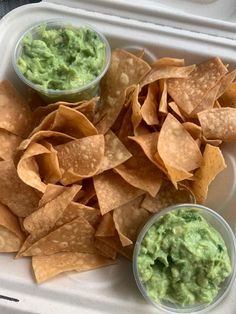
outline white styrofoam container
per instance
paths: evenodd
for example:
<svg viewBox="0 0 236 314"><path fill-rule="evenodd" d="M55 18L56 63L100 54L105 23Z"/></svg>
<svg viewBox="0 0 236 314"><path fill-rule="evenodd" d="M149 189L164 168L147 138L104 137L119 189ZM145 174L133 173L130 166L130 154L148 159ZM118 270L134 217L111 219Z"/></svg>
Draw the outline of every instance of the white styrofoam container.
<svg viewBox="0 0 236 314"><path fill-rule="evenodd" d="M54 279L41 285L36 285L33 279L29 258L14 260L12 254L0 254L0 314L30 313L47 314L72 314L76 313L89 314L105 313L124 314L150 314L158 312L145 302L134 283L131 264L121 257L116 265L93 271L78 274L74 272L63 274ZM219 56L227 63L236 68L235 40L212 35L174 28L170 26L165 26L141 20L114 15L76 8L71 8L50 3L40 3L20 7L11 12L0 21L0 79L9 79L19 88L24 88L15 75L11 62L11 56L13 48L20 33L24 32L32 23L55 17L72 17L88 23L101 30L107 37L112 47L135 47L145 48L147 58L152 59L163 56L169 56L185 58L189 64L201 61L211 56ZM236 143L228 143L223 146L223 152L228 166L216 179L210 187L207 205L221 213L227 219L235 233L236 229L236 213L234 208L236 203ZM235 296L236 288L236 281L230 294L211 314L236 314ZM11 299L6 300L5 296Z"/></svg>

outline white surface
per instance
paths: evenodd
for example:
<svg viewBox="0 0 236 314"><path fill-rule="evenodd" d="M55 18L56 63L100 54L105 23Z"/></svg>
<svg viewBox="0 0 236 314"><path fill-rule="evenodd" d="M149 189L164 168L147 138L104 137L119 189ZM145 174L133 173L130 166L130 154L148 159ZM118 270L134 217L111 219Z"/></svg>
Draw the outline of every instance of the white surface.
<svg viewBox="0 0 236 314"><path fill-rule="evenodd" d="M48 282L38 286L34 282L29 259L14 260L12 255L0 254L0 294L19 299L18 303L8 301L0 299L0 314L26 313L49 314L72 314L76 313L87 314L113 313L126 314L152 314L159 313L146 303L137 289L134 282L130 263L121 258L117 265L81 274L74 273L64 274ZM166 56L183 57L190 63L198 62L210 56L218 55L225 61L236 67L235 42L231 40L185 31L113 16L80 10L70 9L52 4L40 3L19 8L4 17L0 23L0 53L1 57L0 78L7 78L11 80L19 87L21 86L14 73L11 64L11 54L18 36L30 25L44 19L59 17L75 17L97 27L106 35L113 47L125 47L129 46L145 48L147 52L146 56L150 59L155 57ZM217 178L210 188L208 205L221 212L227 219L235 232L236 226L236 215L235 211L236 197L235 172L236 143L224 145L224 153L228 167ZM235 300L236 286L236 281L233 288L223 303L210 314L236 314L236 304Z"/></svg>
<svg viewBox="0 0 236 314"><path fill-rule="evenodd" d="M96 12L102 12L111 15L122 16L127 18L131 18L161 25L170 26L174 28L186 29L194 32L198 32L236 39L236 0L134 0L121 0L117 1L111 0L66 0L44 0L42 1L65 5L77 8L85 9Z"/></svg>

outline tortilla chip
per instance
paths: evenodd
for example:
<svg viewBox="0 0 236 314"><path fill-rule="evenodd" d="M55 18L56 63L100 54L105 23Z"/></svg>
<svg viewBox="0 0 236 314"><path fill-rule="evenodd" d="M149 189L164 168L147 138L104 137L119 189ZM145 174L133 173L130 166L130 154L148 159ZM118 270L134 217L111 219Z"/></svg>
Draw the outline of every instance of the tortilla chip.
<svg viewBox="0 0 236 314"><path fill-rule="evenodd" d="M70 203L63 212L63 213L57 221L56 220L55 226L57 226L57 227L69 222L78 217L82 217L83 218L87 221L94 227L96 227L101 217L100 210L86 205L71 201Z"/></svg>
<svg viewBox="0 0 236 314"><path fill-rule="evenodd" d="M76 138L81 138L85 136L90 136L95 135L98 133L96 129L92 123L80 112L74 109L64 106L60 105L56 112L55 117L55 118L51 127L51 130L58 131Z"/></svg>
<svg viewBox="0 0 236 314"><path fill-rule="evenodd" d="M168 114L164 122L160 131L158 142L158 152L166 167L167 168L171 168L183 170L187 172L195 169L200 166L202 160L202 156L199 148L191 136L185 129L179 121L170 114Z"/></svg>
<svg viewBox="0 0 236 314"><path fill-rule="evenodd" d="M49 142L43 141L42 144L48 149L48 153L42 154L36 156L36 160L39 167L39 173L42 180L47 184L49 183L54 184L58 182L61 178L62 175L60 170L59 163L57 156L57 152Z"/></svg>
<svg viewBox="0 0 236 314"><path fill-rule="evenodd" d="M103 160L99 170L99 173L113 168L121 164L127 160L132 156L130 152L128 151L124 145L114 133L110 130L105 134L105 151Z"/></svg>
<svg viewBox="0 0 236 314"><path fill-rule="evenodd" d="M98 237L105 237L114 236L115 234L115 227L114 223L113 218L110 212L107 213L103 215L101 220L96 231L95 236Z"/></svg>
<svg viewBox="0 0 236 314"><path fill-rule="evenodd" d="M203 204L205 201L207 197L208 187L210 184L214 179L222 170L226 168L226 166L223 155L222 154L220 149L211 145L207 144L204 151L203 156L203 161L201 167L196 171L194 175L195 179L193 182L191 187L194 194L198 203Z"/></svg>
<svg viewBox="0 0 236 314"><path fill-rule="evenodd" d="M0 157L2 160L6 160L13 159L13 161L16 156L18 151L17 148L21 142L22 140L22 138L7 131L3 129L0 129L0 144L1 142L0 151Z"/></svg>
<svg viewBox="0 0 236 314"><path fill-rule="evenodd" d="M123 107L125 99L125 92L126 88L134 84L137 84L142 77L150 70L150 66L143 60L132 54L126 51L119 49L113 50L110 67L101 82L101 106L99 107L95 117L95 124L97 129L99 133L106 133L108 129L112 126L117 118Z"/></svg>
<svg viewBox="0 0 236 314"><path fill-rule="evenodd" d="M25 238L25 236L20 227L19 222L16 216L15 217L7 207L0 203L0 226L5 228L15 235L20 241L20 244L23 244L22 243ZM2 242L1 240L0 242Z"/></svg>
<svg viewBox="0 0 236 314"><path fill-rule="evenodd" d="M21 245L21 240L13 233L8 229L0 225L0 252L17 252L19 249Z"/></svg>
<svg viewBox="0 0 236 314"><path fill-rule="evenodd" d="M186 112L186 114L190 114L200 103L202 103L207 94L228 71L219 58L217 57L206 61L196 66L196 67L190 74L188 78L184 79L180 79L172 78L168 80L168 92L172 98L176 103L182 111Z"/></svg>
<svg viewBox="0 0 236 314"><path fill-rule="evenodd" d="M133 186L144 191L148 192L150 195L155 196L159 190L162 180L162 174L160 170L152 163L149 160L143 152L138 146L136 152L132 151L133 155L129 160L115 168L114 167L114 171L118 173L124 180Z"/></svg>
<svg viewBox="0 0 236 314"><path fill-rule="evenodd" d="M224 93L228 88L234 80L236 76L236 69L231 72L227 74L223 77L222 78L219 83L219 87L220 85L216 98L217 99L223 95Z"/></svg>
<svg viewBox="0 0 236 314"><path fill-rule="evenodd" d="M186 130L192 137L195 140L201 138L202 134L202 130L200 126L192 122L184 122L182 125Z"/></svg>
<svg viewBox="0 0 236 314"><path fill-rule="evenodd" d="M90 270L110 265L114 264L114 261L106 258L97 254L78 253L74 252L73 253L69 252L65 252L47 256L34 256L32 259L32 265L37 283L41 283L63 272L77 270L75 271L81 272Z"/></svg>
<svg viewBox="0 0 236 314"><path fill-rule="evenodd" d="M168 66L156 67L152 68L147 74L141 81L140 83L141 87L142 87L151 83L162 79L177 78L182 78L180 79L186 78L194 71L195 67L195 65L187 66L186 67L172 66L166 65Z"/></svg>
<svg viewBox="0 0 236 314"><path fill-rule="evenodd" d="M157 68L165 66L180 66L180 67L184 66L184 59L180 59L167 57L163 57L158 59L152 64L152 68Z"/></svg>
<svg viewBox="0 0 236 314"><path fill-rule="evenodd" d="M46 187L46 189L39 202L38 207L39 208L43 207L45 204L51 201L57 197L62 193L67 190L67 188L63 186L59 185L49 184Z"/></svg>
<svg viewBox="0 0 236 314"><path fill-rule="evenodd" d="M42 181L39 172L39 167L35 158L35 156L42 154L49 154L50 152L47 148L40 144L36 143L31 143L26 150L18 163L17 168L17 172L20 179L26 184L38 190L43 193L44 193L46 188L46 184Z"/></svg>
<svg viewBox="0 0 236 314"><path fill-rule="evenodd" d="M95 190L96 192L101 213L103 215L115 208L116 208L126 203L140 195L144 193L142 190L136 188L129 184L124 180L117 174L110 170L98 175L93 178Z"/></svg>
<svg viewBox="0 0 236 314"><path fill-rule="evenodd" d="M167 99L167 80L165 79L163 79L159 81L160 93L161 94L159 106L159 112L162 113L167 114L168 112L168 108L167 104L168 106Z"/></svg>
<svg viewBox="0 0 236 314"><path fill-rule="evenodd" d="M99 254L103 256L115 260L117 256L117 254L116 250L108 246L108 245L98 238L96 238L94 244L96 249Z"/></svg>
<svg viewBox="0 0 236 314"><path fill-rule="evenodd" d="M236 108L236 82L233 83L228 86L228 87L219 99L220 105L224 107L231 107Z"/></svg>
<svg viewBox="0 0 236 314"><path fill-rule="evenodd" d="M140 86L138 85L137 85L133 93L133 95L131 99L132 112L131 119L133 127L133 131L135 135L137 132L137 130L142 120L141 108L141 104L140 104L138 95L139 95L140 90Z"/></svg>
<svg viewBox="0 0 236 314"><path fill-rule="evenodd" d="M24 150L33 142L39 142L45 140L50 143L54 145L58 145L66 143L73 140L77 140L75 138L60 132L54 131L48 131L42 130L44 131L39 131L35 133L29 138L21 142L21 143L19 147L20 150Z"/></svg>
<svg viewBox="0 0 236 314"><path fill-rule="evenodd" d="M0 178L1 176L0 185L0 200L4 205L8 206L11 211L17 216L21 217L25 217L32 213L32 212L36 210L40 198L34 189L22 182L18 176L17 171L14 164L12 160L6 161L0 161Z"/></svg>
<svg viewBox="0 0 236 314"><path fill-rule="evenodd" d="M121 242L123 246L127 246L133 244L136 240L136 238L140 230L150 216L150 213L141 207L142 199L143 201L143 196L141 196L115 209L114 208L113 217L115 225L117 231Z"/></svg>
<svg viewBox="0 0 236 314"><path fill-rule="evenodd" d="M87 178L91 177L96 174L99 170L103 162L105 145L104 140L104 136L100 134L86 137L57 146L55 148L58 154L59 165L62 173L62 177L61 181L63 185L67 185L75 182L83 178Z"/></svg>
<svg viewBox="0 0 236 314"><path fill-rule="evenodd" d="M181 112L179 108L176 104L176 103L172 101L168 103L168 106L173 110L173 114L172 112L173 116L175 114L177 118L180 118L183 122L187 120L186 119L185 117Z"/></svg>
<svg viewBox="0 0 236 314"><path fill-rule="evenodd" d="M204 135L206 139L216 139L224 141L232 141L236 140L236 108L230 108L224 107L226 108L216 108L208 110L198 113L198 117Z"/></svg>
<svg viewBox="0 0 236 314"><path fill-rule="evenodd" d="M86 205L95 197L96 197L96 193L94 188L93 181L92 179L85 179L87 180L83 180L83 190L80 192L83 192L83 194L82 196L78 198L79 203ZM85 183L90 182L87 184Z"/></svg>
<svg viewBox="0 0 236 314"><path fill-rule="evenodd" d="M154 198L147 194L144 199L141 205L144 208L150 212L153 213L159 212L161 210L169 206L182 203L192 203L193 201L192 195L186 188L176 189L174 186L170 181L163 181L163 183L158 193Z"/></svg>
<svg viewBox="0 0 236 314"><path fill-rule="evenodd" d="M79 217L68 223L61 226L36 242L30 247L22 253L22 256L48 255L51 255L60 252L70 252L91 253L95 253L94 242L94 235L95 231L93 227L84 219L81 217Z"/></svg>
<svg viewBox="0 0 236 314"><path fill-rule="evenodd" d="M47 234L56 224L57 220L59 220L70 203L81 188L81 186L74 185L67 188L66 187L62 190L60 194L45 204L30 215L25 218L24 223L24 227L28 232L33 234L37 236L38 238L43 236Z"/></svg>
<svg viewBox="0 0 236 314"><path fill-rule="evenodd" d="M18 136L23 137L27 136L31 130L32 126L32 113L28 105L26 100L24 99L10 82L6 80L0 81L0 128L12 133Z"/></svg>
<svg viewBox="0 0 236 314"><path fill-rule="evenodd" d="M147 96L141 108L141 115L144 121L149 125L158 125L159 121L158 116L158 97L159 88L157 83L155 82L148 85L148 91Z"/></svg>

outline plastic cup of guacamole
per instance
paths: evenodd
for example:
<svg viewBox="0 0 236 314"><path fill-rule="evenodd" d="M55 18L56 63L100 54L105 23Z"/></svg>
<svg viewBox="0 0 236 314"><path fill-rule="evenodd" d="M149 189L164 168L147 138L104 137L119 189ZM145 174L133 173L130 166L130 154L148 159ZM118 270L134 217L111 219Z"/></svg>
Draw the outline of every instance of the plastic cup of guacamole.
<svg viewBox="0 0 236 314"><path fill-rule="evenodd" d="M140 232L134 248L133 263L133 269L135 280L140 291L146 300L160 310L160 313L192 313L205 313L217 306L225 297L229 291L234 281L236 273L236 246L235 237L229 225L218 213L204 206L193 204L181 204L179 205L171 206L153 215Z"/></svg>
<svg viewBox="0 0 236 314"><path fill-rule="evenodd" d="M12 60L15 71L19 78L27 85L39 93L42 98L47 102L66 101L72 102L89 99L97 95L99 87L99 82L105 74L109 66L111 57L111 52L109 44L104 35L90 26L85 24L81 24L77 21L58 18L58 19L43 21L34 25L20 36L14 49Z"/></svg>

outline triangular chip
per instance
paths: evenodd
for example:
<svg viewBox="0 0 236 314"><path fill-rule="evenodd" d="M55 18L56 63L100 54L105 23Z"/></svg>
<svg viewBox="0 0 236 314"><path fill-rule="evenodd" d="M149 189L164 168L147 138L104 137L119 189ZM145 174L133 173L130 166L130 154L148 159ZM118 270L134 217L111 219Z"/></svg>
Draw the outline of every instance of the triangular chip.
<svg viewBox="0 0 236 314"><path fill-rule="evenodd" d="M96 174L99 170L101 166L104 156L105 143L104 142L104 135L100 134L86 137L57 146L54 148L57 150L58 154L59 165L62 172L62 177L61 182L66 185L73 183L83 178L87 178L91 177Z"/></svg>
<svg viewBox="0 0 236 314"><path fill-rule="evenodd" d="M78 253L74 252L73 253L69 252L64 252L48 256L34 256L32 259L32 265L37 283L41 283L63 272L75 270L81 272L90 270L110 265L114 264L114 261L106 258L97 254Z"/></svg>
<svg viewBox="0 0 236 314"><path fill-rule="evenodd" d="M190 73L189 77L185 79L172 78L168 80L168 92L172 98L180 108L183 111L189 114L202 102L207 94L228 71L220 59L216 57L197 65L194 70Z"/></svg>
<svg viewBox="0 0 236 314"><path fill-rule="evenodd" d="M124 145L114 133L110 130L105 134L105 148L104 157L102 161L102 163L99 170L99 173L113 168L121 164L127 160L132 156L131 154Z"/></svg>
<svg viewBox="0 0 236 314"><path fill-rule="evenodd" d="M201 167L196 171L194 175L195 179L192 184L192 190L195 196L198 203L204 203L207 197L208 187L212 181L217 175L219 173L226 167L223 155L222 156L221 150L217 147L207 144L204 151L203 156L203 161Z"/></svg>
<svg viewBox="0 0 236 314"><path fill-rule="evenodd" d="M115 226L114 224L113 217L109 211L108 213L107 213L103 215L101 220L97 228L95 235L97 237L103 237L114 236L115 234Z"/></svg>
<svg viewBox="0 0 236 314"><path fill-rule="evenodd" d="M0 129L0 144L1 142L0 149L0 157L2 160L6 160L13 159L16 157L18 151L17 150L18 147L22 140L22 138L7 131L3 129Z"/></svg>
<svg viewBox="0 0 236 314"><path fill-rule="evenodd" d="M102 241L101 239L97 238L96 237L94 245L96 249L99 254L103 256L115 260L117 256L117 254L116 250L112 248Z"/></svg>
<svg viewBox="0 0 236 314"><path fill-rule="evenodd" d="M233 83L228 86L228 87L219 99L221 106L226 107L231 107L236 108L236 82Z"/></svg>
<svg viewBox="0 0 236 314"><path fill-rule="evenodd" d="M158 152L167 169L167 166L172 168L181 169L188 172L195 169L200 166L202 160L202 156L198 146L194 140L191 136L185 129L179 121L170 114L169 113L164 122L160 131L158 142Z"/></svg>
<svg viewBox="0 0 236 314"><path fill-rule="evenodd" d="M50 233L36 242L30 247L22 253L22 256L48 255L54 254L60 252L70 252L91 253L95 253L94 242L94 235L95 231L93 227L84 219L81 217L79 217L68 223L63 225Z"/></svg>
<svg viewBox="0 0 236 314"><path fill-rule="evenodd" d="M110 170L98 175L93 178L94 182L94 185L98 200L102 216L103 215L111 210L120 206L126 203L140 195L144 193L142 190L136 188L129 184L124 180L117 174Z"/></svg>

